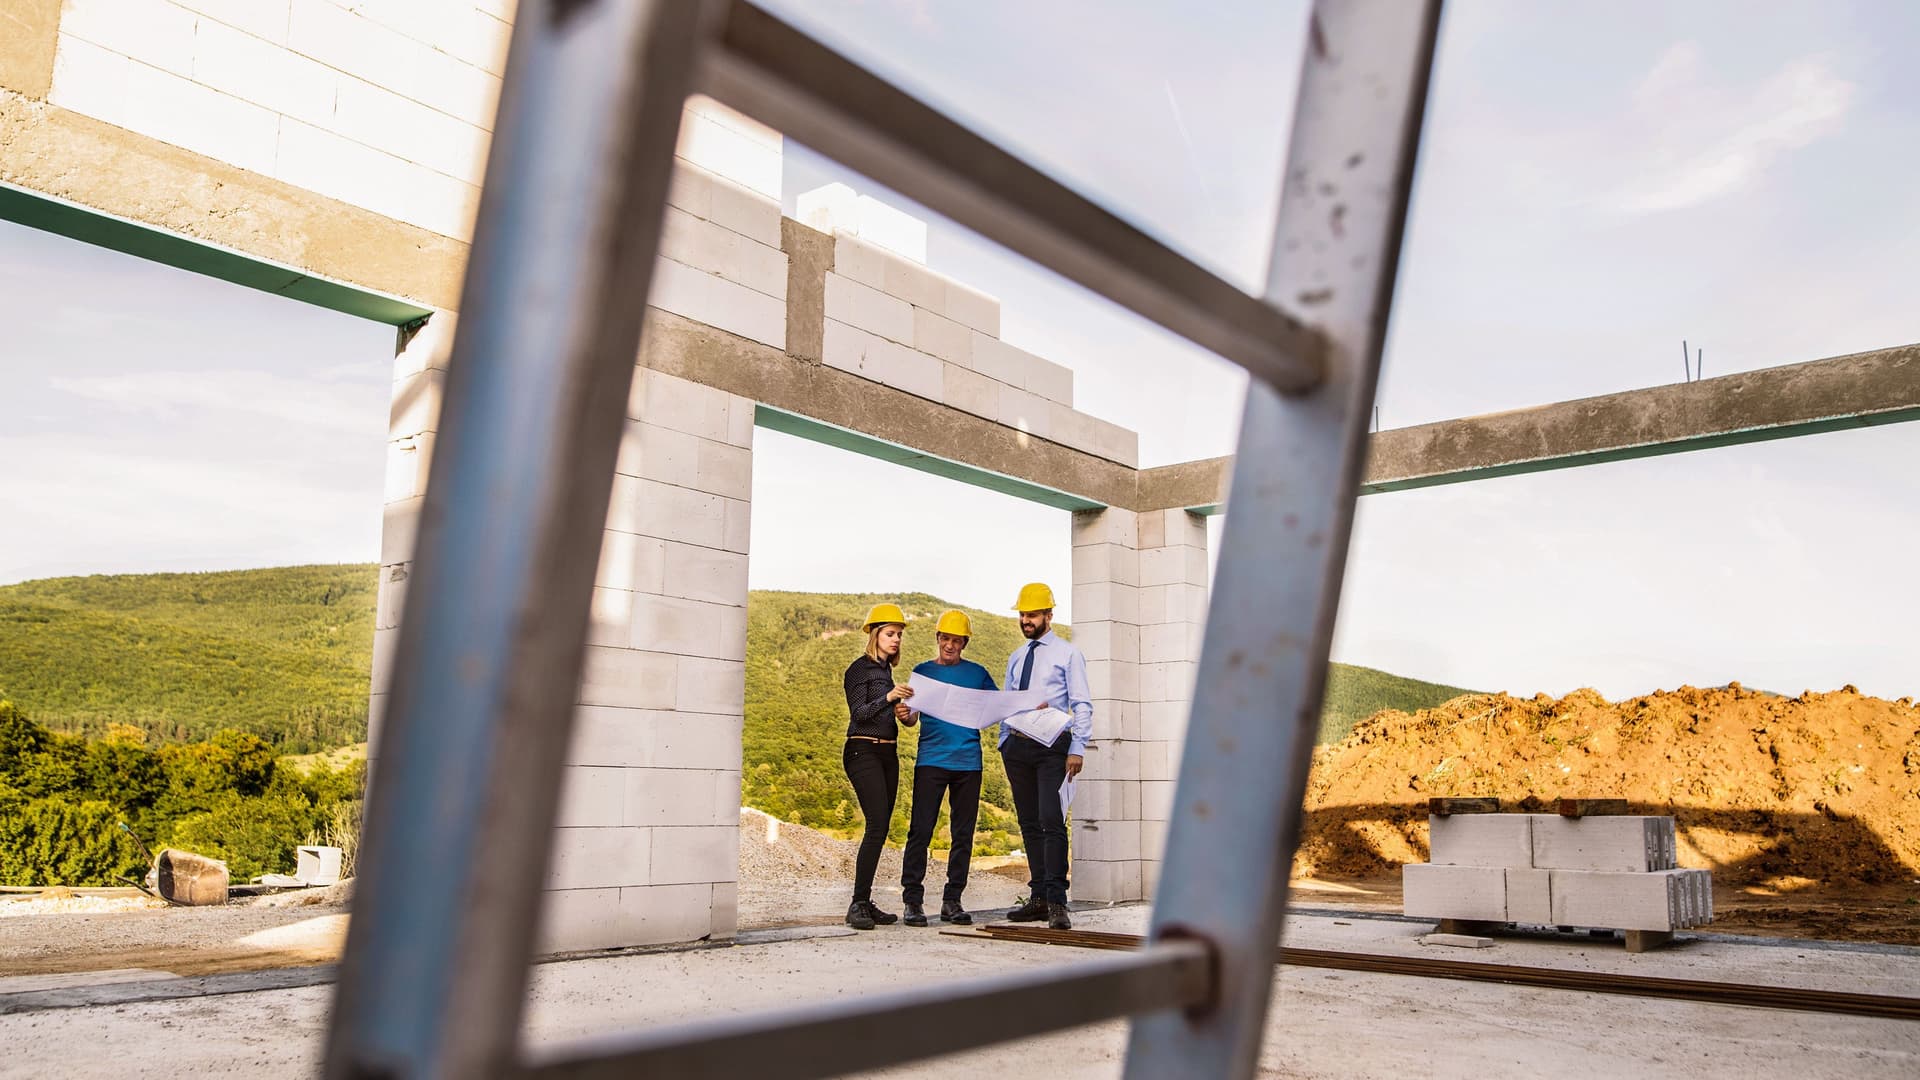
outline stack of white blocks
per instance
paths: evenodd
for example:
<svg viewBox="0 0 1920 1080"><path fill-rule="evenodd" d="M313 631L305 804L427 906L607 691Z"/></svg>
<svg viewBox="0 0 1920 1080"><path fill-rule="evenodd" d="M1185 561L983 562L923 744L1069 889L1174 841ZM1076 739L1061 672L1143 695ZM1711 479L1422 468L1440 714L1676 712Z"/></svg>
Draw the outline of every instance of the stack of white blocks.
<svg viewBox="0 0 1920 1080"><path fill-rule="evenodd" d="M858 197L831 188L800 196L800 214L806 224L834 235L833 268L826 274L822 361L828 365L1017 429L1022 432L1135 468L1138 463L1138 434L1073 409L1073 371L1000 341L1000 301L929 269L910 256L869 241L877 214ZM909 232L894 221L882 235L890 238ZM910 237L895 244L911 249Z"/></svg>
<svg viewBox="0 0 1920 1080"><path fill-rule="evenodd" d="M1640 816L1569 817L1521 814L1461 814L1430 817L1431 862L1403 867L1404 911L1412 917L1667 932L1703 924L1713 918L1709 871L1677 868L1674 823L1672 817Z"/></svg>

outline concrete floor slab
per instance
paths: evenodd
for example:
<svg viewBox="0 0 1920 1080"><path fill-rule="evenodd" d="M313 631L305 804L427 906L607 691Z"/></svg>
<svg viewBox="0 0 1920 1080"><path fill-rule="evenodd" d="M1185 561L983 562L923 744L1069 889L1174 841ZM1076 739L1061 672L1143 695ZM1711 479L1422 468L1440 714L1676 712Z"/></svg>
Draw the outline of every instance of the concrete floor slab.
<svg viewBox="0 0 1920 1080"><path fill-rule="evenodd" d="M1565 1076L1865 1078L1920 1075L1920 1024L1312 969L1280 970L1262 1058L1263 1075L1314 1077L1442 1077ZM1072 960L1088 954L1055 947L967 940L896 926L869 933L779 940L739 947L575 960L538 967L529 1015L530 1038L549 1043L648 1025L848 996ZM21 1075L124 1077L127 1061L164 1060L197 1076L316 1069L330 987L314 987L0 1016L0 1038ZM1448 951L1461 959L1920 995L1920 954L1697 940L1670 950L1629 956L1618 942L1497 938L1489 949ZM1125 1023L1116 1022L884 1072L885 1076L976 1077L984 1072L1092 1078L1117 1076L1125 1041ZM1288 920L1288 942L1297 946L1417 955L1427 924L1396 919L1297 915ZM1079 912L1076 925L1126 933L1145 928L1144 907Z"/></svg>

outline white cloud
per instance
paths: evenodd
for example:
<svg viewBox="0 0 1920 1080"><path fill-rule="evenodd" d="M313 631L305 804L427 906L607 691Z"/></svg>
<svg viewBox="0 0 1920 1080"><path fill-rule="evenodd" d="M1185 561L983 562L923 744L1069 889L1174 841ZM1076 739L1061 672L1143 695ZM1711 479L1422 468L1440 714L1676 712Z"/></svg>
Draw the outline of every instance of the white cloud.
<svg viewBox="0 0 1920 1080"><path fill-rule="evenodd" d="M1792 60L1756 85L1742 89L1717 83L1696 43L1684 42L1669 48L1641 81L1634 94L1631 138L1640 143L1639 152L1627 157L1633 171L1618 193L1618 208L1630 213L1654 213L1694 206L1735 192L1755 181L1780 157L1839 131L1856 96L1856 86L1835 72L1831 58L1819 54Z"/></svg>

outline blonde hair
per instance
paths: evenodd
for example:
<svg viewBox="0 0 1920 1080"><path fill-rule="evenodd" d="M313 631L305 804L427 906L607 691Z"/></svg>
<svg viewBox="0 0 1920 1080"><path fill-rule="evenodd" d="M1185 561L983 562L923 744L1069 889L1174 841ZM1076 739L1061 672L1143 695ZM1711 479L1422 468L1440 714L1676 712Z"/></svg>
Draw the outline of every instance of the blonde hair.
<svg viewBox="0 0 1920 1080"><path fill-rule="evenodd" d="M894 623L877 623L868 628L865 654L870 660L886 664L890 667L897 666L902 650L897 650L890 656L882 654L879 644L879 632L888 626L901 626L904 633L904 624Z"/></svg>

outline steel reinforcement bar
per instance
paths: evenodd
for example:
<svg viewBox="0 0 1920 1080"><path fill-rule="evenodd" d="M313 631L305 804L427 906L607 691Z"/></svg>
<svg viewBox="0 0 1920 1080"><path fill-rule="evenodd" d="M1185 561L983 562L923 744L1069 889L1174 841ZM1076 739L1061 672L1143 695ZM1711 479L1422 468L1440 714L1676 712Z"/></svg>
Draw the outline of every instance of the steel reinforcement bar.
<svg viewBox="0 0 1920 1080"><path fill-rule="evenodd" d="M1585 971L1571 971L1537 967L1282 947L1276 961L1280 965L1487 982L1545 988L1765 1008L1920 1021L1920 998ZM1139 935L1078 930L1062 931L994 924L979 928L979 933L997 940L1098 949L1125 950L1140 948L1147 940Z"/></svg>

